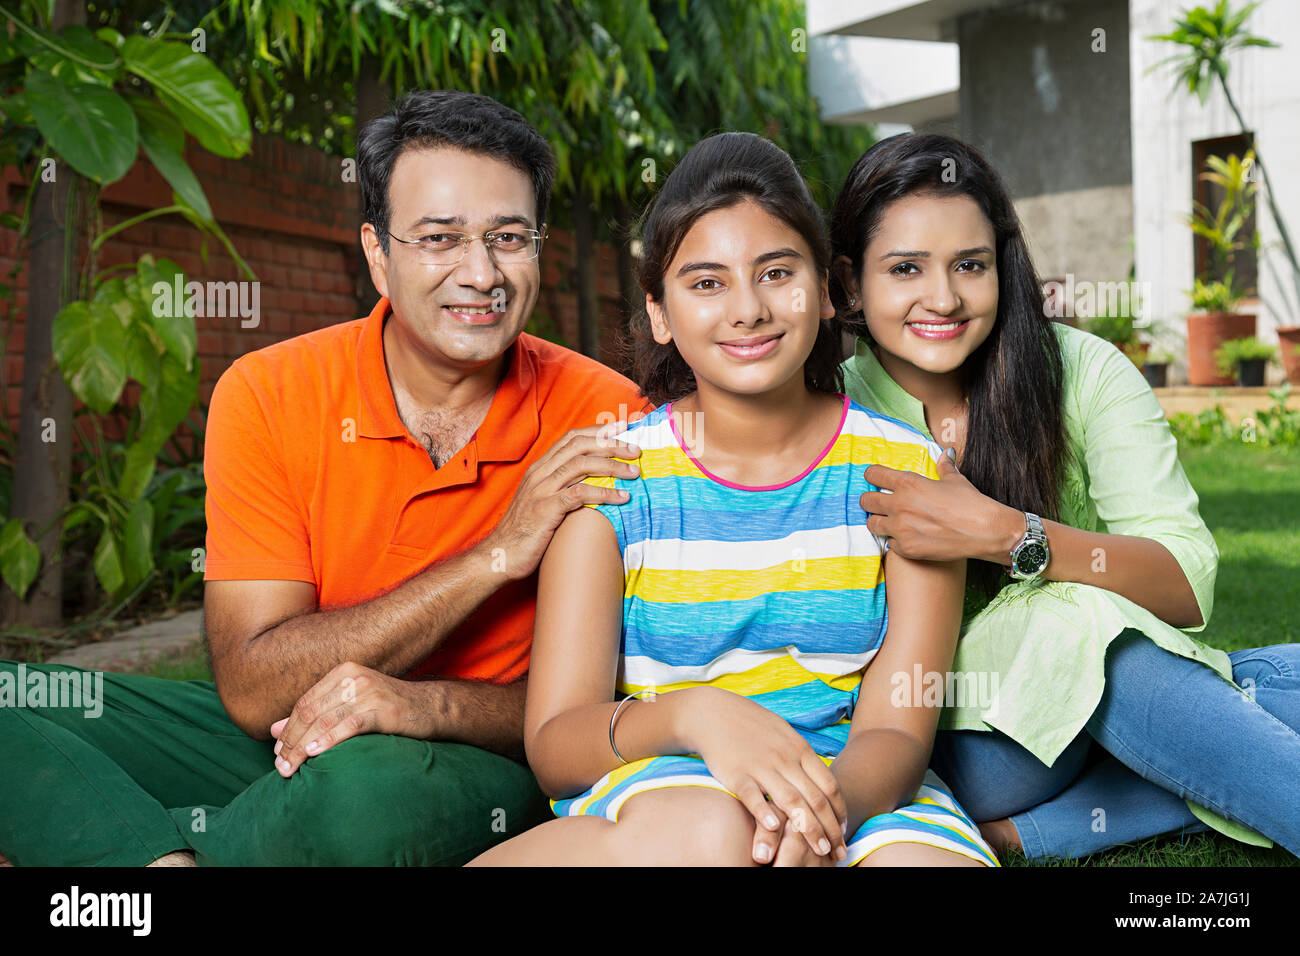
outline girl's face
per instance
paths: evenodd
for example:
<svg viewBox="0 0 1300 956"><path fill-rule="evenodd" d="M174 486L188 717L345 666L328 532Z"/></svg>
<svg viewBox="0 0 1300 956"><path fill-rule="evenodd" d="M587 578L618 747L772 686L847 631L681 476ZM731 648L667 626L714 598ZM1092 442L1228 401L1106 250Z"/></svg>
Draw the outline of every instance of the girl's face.
<svg viewBox="0 0 1300 956"><path fill-rule="evenodd" d="M690 228L665 272L663 302L656 302L647 294L646 305L655 340L663 345L673 342L701 385L736 394L759 395L788 387L804 388L803 367L815 343L820 321L834 315L826 277L817 275L811 249L797 231L753 202L748 200L703 216Z"/></svg>
<svg viewBox="0 0 1300 956"><path fill-rule="evenodd" d="M966 195L942 197L931 194L914 194L890 203L884 210L878 230L866 247L860 276L853 276L848 258L840 256L835 263L845 287L862 307L870 335L885 353L922 371L941 375L957 370L992 331L998 307L998 280L993 226L975 200Z"/></svg>

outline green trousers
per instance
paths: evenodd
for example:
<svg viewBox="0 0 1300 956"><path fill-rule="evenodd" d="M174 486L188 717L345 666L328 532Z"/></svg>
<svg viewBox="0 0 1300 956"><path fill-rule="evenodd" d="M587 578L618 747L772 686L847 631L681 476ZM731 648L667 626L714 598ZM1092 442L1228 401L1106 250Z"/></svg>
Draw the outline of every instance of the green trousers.
<svg viewBox="0 0 1300 956"><path fill-rule="evenodd" d="M496 844L554 816L530 769L518 762L470 745L375 734L352 738L305 762L288 780L274 769L273 743L251 739L229 720L212 683L95 672L69 667L0 661L0 852L16 865L142 866L174 850L193 850L202 865L360 865L459 866Z"/></svg>

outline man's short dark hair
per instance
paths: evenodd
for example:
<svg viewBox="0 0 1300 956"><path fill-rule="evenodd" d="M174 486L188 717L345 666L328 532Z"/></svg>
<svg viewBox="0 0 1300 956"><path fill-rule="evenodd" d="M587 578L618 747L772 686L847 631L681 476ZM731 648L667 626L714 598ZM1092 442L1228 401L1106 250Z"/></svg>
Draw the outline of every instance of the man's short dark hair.
<svg viewBox="0 0 1300 956"><path fill-rule="evenodd" d="M390 215L389 186L393 167L404 149L452 147L502 160L530 175L535 193L538 227L545 221L556 170L555 157L548 143L521 114L485 95L452 90L421 90L405 94L391 112L366 125L358 141L358 169L365 220L375 226L383 252L388 255Z"/></svg>

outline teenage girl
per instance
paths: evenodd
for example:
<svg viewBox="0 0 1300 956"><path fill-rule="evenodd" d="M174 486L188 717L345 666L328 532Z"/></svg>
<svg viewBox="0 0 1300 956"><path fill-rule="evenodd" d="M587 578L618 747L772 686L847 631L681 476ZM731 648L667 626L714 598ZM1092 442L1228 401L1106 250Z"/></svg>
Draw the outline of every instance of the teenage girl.
<svg viewBox="0 0 1300 956"><path fill-rule="evenodd" d="M820 213L791 159L773 143L752 134L724 133L697 143L670 175L644 221L640 281L646 296L634 366L643 392L660 407L612 438L641 449L639 471L629 465L626 477L588 479L626 492L626 503L579 508L561 524L542 562L525 722L528 760L559 817L494 848L473 861L480 864L998 865L995 855L928 765L940 704L911 686L920 675L945 675L951 666L960 618L965 563L914 561L883 550L859 503L872 463L935 480L941 448L909 427L848 399L837 374L839 345L828 288L829 250Z"/></svg>

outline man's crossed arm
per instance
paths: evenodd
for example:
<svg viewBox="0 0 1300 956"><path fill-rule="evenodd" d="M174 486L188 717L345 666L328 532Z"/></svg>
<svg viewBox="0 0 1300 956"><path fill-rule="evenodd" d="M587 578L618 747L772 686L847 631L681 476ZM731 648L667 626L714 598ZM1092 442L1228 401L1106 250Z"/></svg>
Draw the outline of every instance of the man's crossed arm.
<svg viewBox="0 0 1300 956"><path fill-rule="evenodd" d="M408 681L398 677L433 652L478 605L509 580L527 577L537 566L556 528L568 512L587 503L623 503L623 492L581 483L587 475L631 476L630 467L622 459L636 459L640 449L607 440L618 428L608 425L571 432L530 467L497 527L480 543L417 574L385 594L353 607L324 610L316 608L314 584L291 581L213 581L205 586L205 624L218 692L233 722L255 739L277 738L277 768L289 777L303 761L358 733L383 733L466 742L517 758L522 754L524 680L508 685L442 680ZM492 554L504 548L507 571L493 571Z"/></svg>

